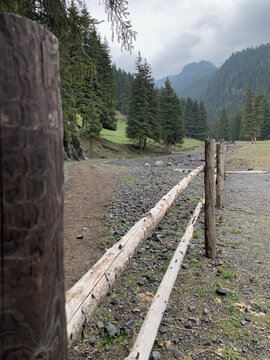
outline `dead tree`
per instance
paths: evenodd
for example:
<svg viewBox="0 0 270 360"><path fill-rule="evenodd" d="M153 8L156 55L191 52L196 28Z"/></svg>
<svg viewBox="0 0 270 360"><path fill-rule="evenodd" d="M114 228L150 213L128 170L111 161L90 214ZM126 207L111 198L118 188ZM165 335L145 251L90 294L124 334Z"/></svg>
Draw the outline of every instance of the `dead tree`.
<svg viewBox="0 0 270 360"><path fill-rule="evenodd" d="M62 122L58 54L58 40L43 27L36 23L16 15L0 14L0 72L1 76L0 89L0 155L1 171L0 176L1 206L0 210L1 224L1 260L0 359L20 359L67 359L64 275L63 264L63 165Z"/></svg>

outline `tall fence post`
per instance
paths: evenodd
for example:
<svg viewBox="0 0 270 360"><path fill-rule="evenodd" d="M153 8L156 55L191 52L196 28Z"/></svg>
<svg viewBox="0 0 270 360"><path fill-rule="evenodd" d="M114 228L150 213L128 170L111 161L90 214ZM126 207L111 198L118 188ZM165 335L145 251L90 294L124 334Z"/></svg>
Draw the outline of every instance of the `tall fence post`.
<svg viewBox="0 0 270 360"><path fill-rule="evenodd" d="M215 258L216 254L216 244L215 221L215 140L211 139L205 141L205 174L204 178L205 190L205 253L207 257L211 258Z"/></svg>
<svg viewBox="0 0 270 360"><path fill-rule="evenodd" d="M220 142L222 143L216 145L216 161L217 165L216 180L216 208L221 210L222 206L222 194L224 187L224 142Z"/></svg>
<svg viewBox="0 0 270 360"><path fill-rule="evenodd" d="M0 78L0 198L1 268L0 359L67 359L64 275L63 262L63 165L62 122L57 39L43 27L36 23L16 15L0 14Z"/></svg>

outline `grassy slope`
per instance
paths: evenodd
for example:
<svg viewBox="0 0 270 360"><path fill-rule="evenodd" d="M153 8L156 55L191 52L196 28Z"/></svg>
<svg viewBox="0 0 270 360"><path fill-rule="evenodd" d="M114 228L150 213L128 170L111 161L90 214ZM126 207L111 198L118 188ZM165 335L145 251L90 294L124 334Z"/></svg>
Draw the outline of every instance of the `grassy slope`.
<svg viewBox="0 0 270 360"><path fill-rule="evenodd" d="M138 149L132 146L132 141L126 137L125 132L126 127L126 123L122 119L118 122L117 131L113 131L105 129L102 130L101 135L102 143L104 144L107 151L107 155L109 156L109 148L111 148L112 152L111 156L115 155L115 152L118 152L117 156L128 156L130 157L139 154ZM200 146L202 143L201 141L194 139L185 138L182 146L173 146L172 151L175 152L181 151L184 149L189 149ZM151 140L148 140L146 154L160 154L164 152L164 148L162 145L155 142ZM99 152L104 152L104 148L99 150L96 146L95 151ZM104 156L106 154L100 154Z"/></svg>
<svg viewBox="0 0 270 360"><path fill-rule="evenodd" d="M251 167L255 170L270 170L270 140L266 141L259 141L255 144L251 144L250 142L246 142L240 143L238 150L235 154L230 157L231 164L238 166L240 165L245 166Z"/></svg>

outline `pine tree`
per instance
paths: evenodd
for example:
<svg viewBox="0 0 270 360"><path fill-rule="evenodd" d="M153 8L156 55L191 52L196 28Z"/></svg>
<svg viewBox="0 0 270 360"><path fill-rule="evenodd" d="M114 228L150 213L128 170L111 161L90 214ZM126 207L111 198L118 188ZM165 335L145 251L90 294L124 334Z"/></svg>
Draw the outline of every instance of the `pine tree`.
<svg viewBox="0 0 270 360"><path fill-rule="evenodd" d="M261 138L264 140L270 139L270 106L268 101L267 101L265 97L263 101L264 107L264 117L261 129Z"/></svg>
<svg viewBox="0 0 270 360"><path fill-rule="evenodd" d="M191 98L189 96L186 101L184 112L184 121L185 131L187 136L191 138L194 133L195 129L195 124L194 111L193 102Z"/></svg>
<svg viewBox="0 0 270 360"><path fill-rule="evenodd" d="M167 77L167 79L165 82L165 88L161 88L160 99L160 106L159 115L161 127L161 138L165 146L166 151L170 152L171 145L173 145L177 143L181 144L183 142L184 132L184 127L181 108L180 101L178 97L172 87L170 82Z"/></svg>
<svg viewBox="0 0 270 360"><path fill-rule="evenodd" d="M140 148L140 153L145 148L148 137L155 137L155 124L156 120L155 113L156 112L154 84L151 74L150 66L146 62L142 60L140 53L136 61L136 73L131 88L131 98L129 106L127 125L126 132L127 137L136 141Z"/></svg>
<svg viewBox="0 0 270 360"><path fill-rule="evenodd" d="M242 116L242 111L239 110L236 114L232 115L230 119L231 139L231 140L236 141L236 140L240 140L241 122Z"/></svg>
<svg viewBox="0 0 270 360"><path fill-rule="evenodd" d="M198 120L197 127L197 139L201 140L205 140L207 137L208 128L207 124L208 124L206 107L202 101L200 101L199 108Z"/></svg>
<svg viewBox="0 0 270 360"><path fill-rule="evenodd" d="M246 91L245 101L243 110L242 119L242 135L244 139L251 139L252 143L255 139L256 135L256 128L254 112L254 95L252 90L250 86L248 84Z"/></svg>

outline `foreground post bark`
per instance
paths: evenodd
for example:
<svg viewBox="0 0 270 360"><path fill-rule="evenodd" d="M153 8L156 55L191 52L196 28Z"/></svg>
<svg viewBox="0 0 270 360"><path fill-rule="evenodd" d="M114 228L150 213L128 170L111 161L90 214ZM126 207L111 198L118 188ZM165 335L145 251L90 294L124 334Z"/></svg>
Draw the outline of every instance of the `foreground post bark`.
<svg viewBox="0 0 270 360"><path fill-rule="evenodd" d="M0 206L1 228L1 263L0 358L12 360L23 359L52 359L63 360L67 359L64 277L63 264L63 177L62 122L58 57L58 43L56 38L43 27L27 19L14 15L0 14L0 46L1 50L0 63L0 164L1 168L0 179L1 202Z"/></svg>
<svg viewBox="0 0 270 360"><path fill-rule="evenodd" d="M150 210L148 214L137 222L114 246L110 248L96 264L67 292L66 297L67 328L68 336L68 341L71 342L81 330L83 325L90 319L91 315L106 294L117 278L125 268L128 262L143 241L151 234L153 230L161 221L171 206L174 202L189 184L203 169L203 164L187 176L172 189Z"/></svg>
<svg viewBox="0 0 270 360"><path fill-rule="evenodd" d="M205 175L204 179L205 187L205 253L207 257L212 258L216 258L216 244L215 221L215 140L211 139L205 141Z"/></svg>

